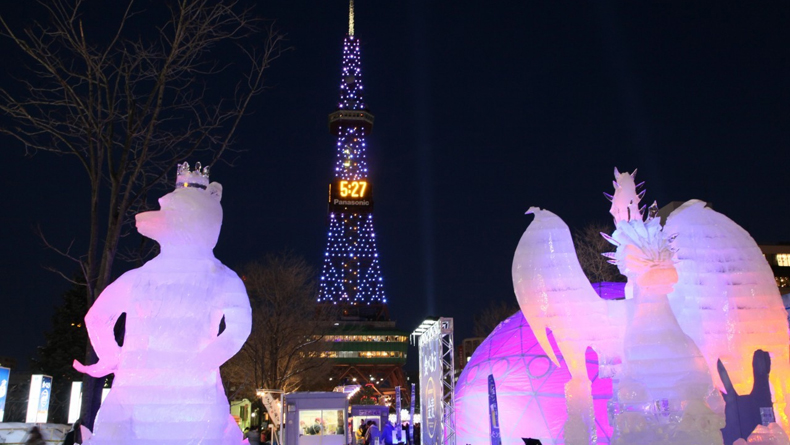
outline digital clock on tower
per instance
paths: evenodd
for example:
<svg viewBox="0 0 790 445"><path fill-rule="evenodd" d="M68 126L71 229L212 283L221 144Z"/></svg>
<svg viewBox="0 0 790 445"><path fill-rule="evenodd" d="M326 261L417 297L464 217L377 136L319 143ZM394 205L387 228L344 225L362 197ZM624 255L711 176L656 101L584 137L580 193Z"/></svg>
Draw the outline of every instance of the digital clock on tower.
<svg viewBox="0 0 790 445"><path fill-rule="evenodd" d="M368 184L367 181L352 181L342 180L338 182L338 193L341 198L363 198L367 197L366 193Z"/></svg>
<svg viewBox="0 0 790 445"><path fill-rule="evenodd" d="M332 210L339 212L367 212L371 211L373 205L371 184L366 180L345 180L337 179L330 186L330 190L329 203Z"/></svg>

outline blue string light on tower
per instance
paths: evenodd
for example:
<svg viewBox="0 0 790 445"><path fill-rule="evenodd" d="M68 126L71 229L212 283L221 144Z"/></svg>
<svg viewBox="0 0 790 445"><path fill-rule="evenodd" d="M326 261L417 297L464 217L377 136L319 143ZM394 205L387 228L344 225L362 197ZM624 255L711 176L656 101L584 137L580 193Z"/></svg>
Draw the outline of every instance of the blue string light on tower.
<svg viewBox="0 0 790 445"><path fill-rule="evenodd" d="M329 230L321 277L318 299L319 304L341 305L344 316L375 320L384 320L388 319L383 279L379 262L373 223L373 185L368 176L366 137L372 130L374 118L365 105L361 73L360 42L354 34L354 4L351 0L349 12L349 31L344 40L339 102L336 110L328 116L330 133L337 137L334 179L330 185L328 213Z"/></svg>

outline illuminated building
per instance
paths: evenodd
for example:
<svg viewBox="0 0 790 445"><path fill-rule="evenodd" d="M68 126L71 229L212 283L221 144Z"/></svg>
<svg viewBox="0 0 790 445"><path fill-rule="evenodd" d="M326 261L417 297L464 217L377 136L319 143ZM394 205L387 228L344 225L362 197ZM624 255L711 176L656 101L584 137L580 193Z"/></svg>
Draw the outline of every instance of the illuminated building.
<svg viewBox="0 0 790 445"><path fill-rule="evenodd" d="M775 277L777 285L780 289L780 293L784 295L790 294L790 245L761 245L759 246L765 257L771 267Z"/></svg>
<svg viewBox="0 0 790 445"><path fill-rule="evenodd" d="M405 388L405 378L402 368L406 361L407 334L396 329L395 322L390 320L373 224L373 183L368 175L366 137L372 130L374 118L365 104L361 73L360 41L354 34L354 4L351 0L349 11L349 30L344 40L339 102L336 110L329 115L329 132L336 137L336 156L328 196L328 232L317 301L320 306L336 311L337 315L321 332L326 345L320 356L333 361L335 373L328 379L327 385L374 383L379 392L394 395L394 387L399 385Z"/></svg>

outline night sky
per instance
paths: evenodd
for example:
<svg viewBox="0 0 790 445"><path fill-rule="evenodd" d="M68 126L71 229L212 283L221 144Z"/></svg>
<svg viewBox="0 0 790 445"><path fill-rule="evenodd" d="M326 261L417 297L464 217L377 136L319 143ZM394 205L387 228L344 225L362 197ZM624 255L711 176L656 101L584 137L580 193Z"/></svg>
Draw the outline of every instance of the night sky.
<svg viewBox="0 0 790 445"><path fill-rule="evenodd" d="M473 316L494 301L514 301L510 273L512 254L531 217L523 214L530 205L550 209L576 229L594 221L611 222L603 191L611 192L612 169L639 170L638 179L647 181L647 203L703 198L748 230L759 243L790 242L789 162L790 158L790 4L786 1L734 2L638 1L406 1L356 0L356 35L362 40L362 67L367 103L377 122L366 146L376 194L375 225L390 312L401 330L411 332L426 315L448 316L456 319L456 341L471 335ZM269 91L259 98L239 134L238 147L246 150L233 167L216 165L210 179L222 183L225 220L215 256L232 268L271 252L291 249L319 268L326 243L326 199L336 150L325 120L337 103L343 37L347 30L347 0L279 0L255 2L258 14L275 19L293 47L268 72ZM0 356L29 357L42 341L54 308L70 285L41 266L73 267L43 247L33 230L38 224L54 243L64 246L73 240L77 251L86 239L87 184L75 160L43 153L28 159L11 139L2 139L3 239L0 255ZM23 6L2 2L0 14L23 28L35 15ZM0 40L0 55L8 67L17 61L6 40ZM1 75L2 86L11 85L7 75ZM129 267L119 261L116 275Z"/></svg>

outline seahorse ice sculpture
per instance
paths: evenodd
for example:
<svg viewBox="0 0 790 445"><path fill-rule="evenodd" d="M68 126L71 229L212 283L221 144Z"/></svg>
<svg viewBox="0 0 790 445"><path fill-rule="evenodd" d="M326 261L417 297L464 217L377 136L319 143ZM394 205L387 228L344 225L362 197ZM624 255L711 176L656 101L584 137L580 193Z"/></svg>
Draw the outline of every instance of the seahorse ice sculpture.
<svg viewBox="0 0 790 445"><path fill-rule="evenodd" d="M98 413L92 435L82 443L93 445L184 445L197 443L211 445L242 445L242 434L229 412L229 405L223 390L218 367L241 348L251 329L251 310L243 283L238 276L214 257L213 250L218 238L222 221L221 195L222 187L217 183L209 184L207 168L190 171L188 164L179 165L176 190L159 199L161 210L137 214L136 219L138 232L159 242L161 253L141 267L125 273L103 291L85 317L90 340L99 358L96 364L85 366L75 361L75 368L96 377L115 374L112 388ZM116 343L113 330L116 320L125 313L126 317L123 347Z"/></svg>

